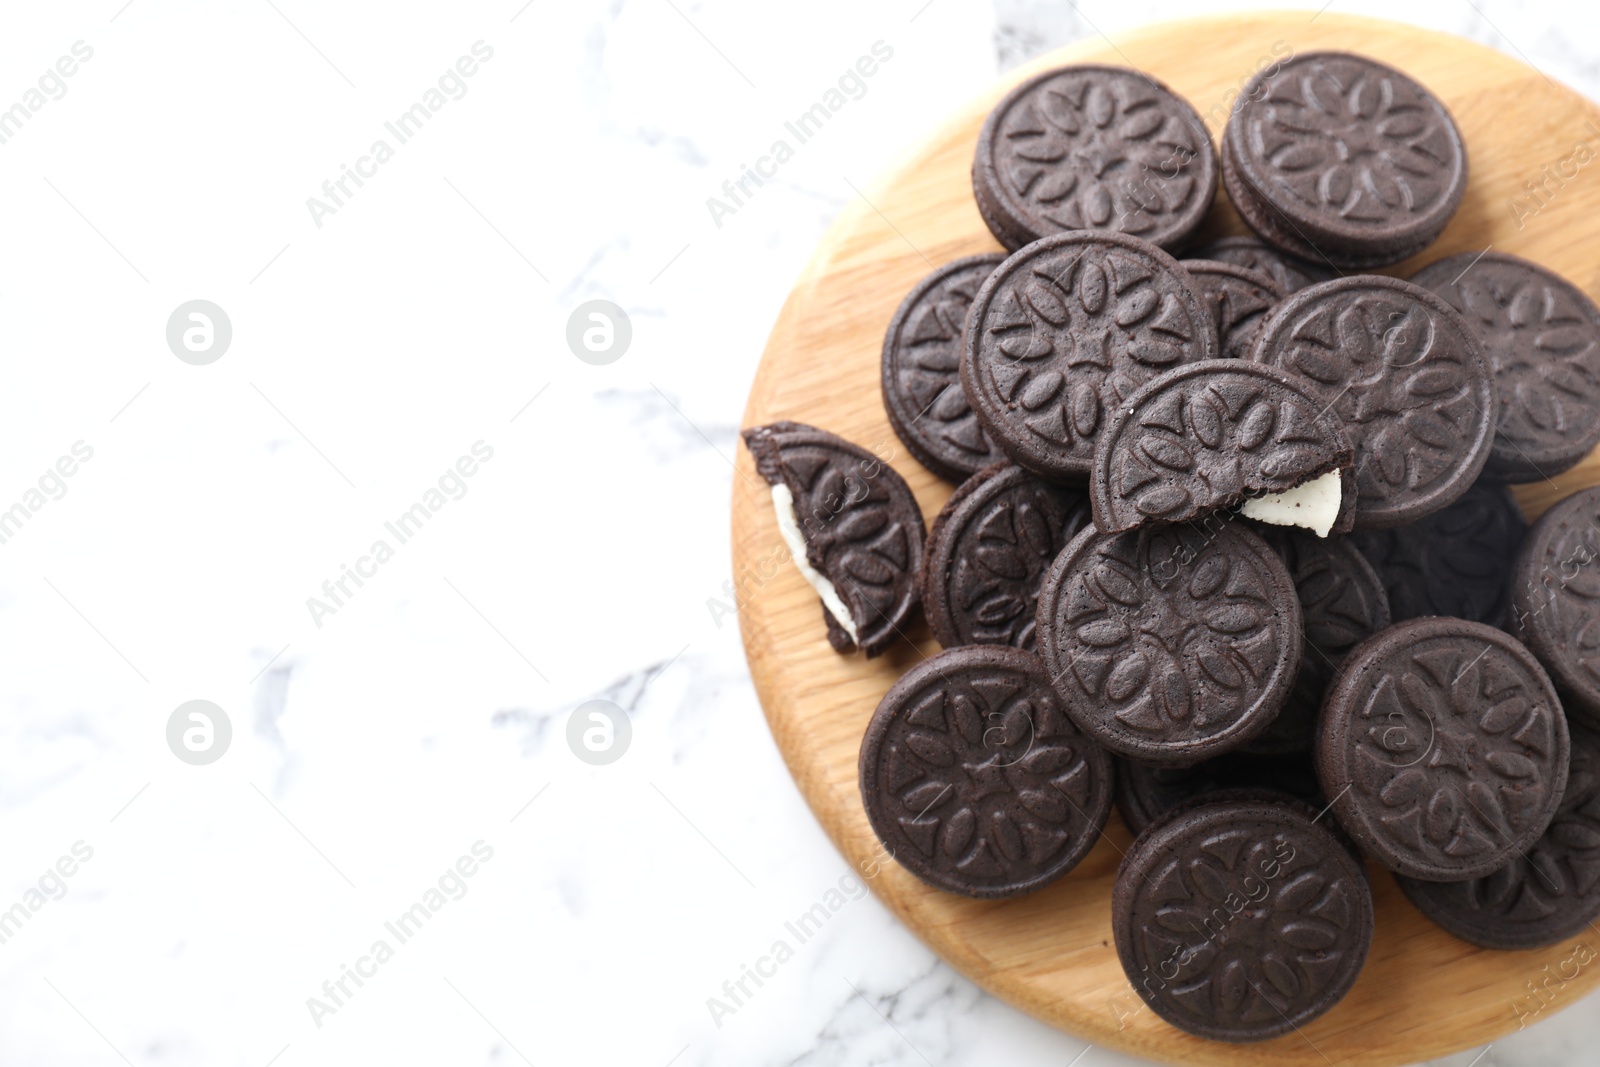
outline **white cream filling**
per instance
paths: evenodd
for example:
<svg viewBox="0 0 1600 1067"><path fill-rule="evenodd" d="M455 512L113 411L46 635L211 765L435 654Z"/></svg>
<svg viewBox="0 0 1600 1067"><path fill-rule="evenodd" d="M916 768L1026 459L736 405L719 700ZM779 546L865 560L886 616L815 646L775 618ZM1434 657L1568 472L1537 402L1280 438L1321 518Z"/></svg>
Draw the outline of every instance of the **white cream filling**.
<svg viewBox="0 0 1600 1067"><path fill-rule="evenodd" d="M832 582L812 567L807 556L804 535L800 528L792 494L786 485L780 482L771 487L773 500L780 532L791 553L792 560L802 575L817 592L829 612L855 643L859 643L856 625L847 607L839 596Z"/></svg>
<svg viewBox="0 0 1600 1067"><path fill-rule="evenodd" d="M1342 489L1340 471L1334 470L1283 492L1249 499L1242 506L1242 515L1270 524L1305 527L1323 538L1327 536L1340 511Z"/></svg>

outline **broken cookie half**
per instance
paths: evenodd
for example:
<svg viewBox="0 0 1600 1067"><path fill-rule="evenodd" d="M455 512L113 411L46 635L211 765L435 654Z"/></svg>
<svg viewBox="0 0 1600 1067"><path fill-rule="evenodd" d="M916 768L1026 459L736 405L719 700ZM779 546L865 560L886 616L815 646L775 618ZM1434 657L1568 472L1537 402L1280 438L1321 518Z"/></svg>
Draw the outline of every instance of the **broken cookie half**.
<svg viewBox="0 0 1600 1067"><path fill-rule="evenodd" d="M905 481L881 458L837 435L796 422L779 422L745 430L742 436L771 492L780 532L798 569L821 597L829 642L840 653L860 648L870 657L880 654L899 636L918 604L916 576L926 532L920 508Z"/></svg>
<svg viewBox="0 0 1600 1067"><path fill-rule="evenodd" d="M1340 419L1299 376L1262 364L1223 358L1186 364L1149 381L1114 412L1098 441L1091 482L1091 500L1095 525L1106 533L1130 530L1146 523L1185 523L1216 511L1238 507L1244 516L1271 524L1302 527L1322 536L1350 532L1355 518L1354 449Z"/></svg>

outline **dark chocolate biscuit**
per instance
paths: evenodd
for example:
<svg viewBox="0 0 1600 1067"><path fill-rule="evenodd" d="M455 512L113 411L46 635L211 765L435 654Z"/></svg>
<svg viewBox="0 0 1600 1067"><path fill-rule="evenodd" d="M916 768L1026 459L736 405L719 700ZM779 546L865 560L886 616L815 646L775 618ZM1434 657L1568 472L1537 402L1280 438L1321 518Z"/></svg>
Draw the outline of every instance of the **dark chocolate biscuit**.
<svg viewBox="0 0 1600 1067"><path fill-rule="evenodd" d="M1537 482L1575 466L1600 440L1600 309L1578 288L1549 269L1508 254L1490 251L1455 255L1429 265L1410 279L1455 307L1475 331L1488 358L1499 401L1495 440L1482 476L1506 482Z"/></svg>
<svg viewBox="0 0 1600 1067"><path fill-rule="evenodd" d="M1226 262L1201 259L1187 259L1179 261L1199 286L1218 327L1221 357L1240 359L1247 358L1252 343L1268 311L1287 294L1287 290L1264 274Z"/></svg>
<svg viewBox="0 0 1600 1067"><path fill-rule="evenodd" d="M1396 880L1409 899L1428 917L1454 935L1473 944L1494 949L1526 949L1552 945L1585 930L1600 916L1600 739L1586 729L1571 730L1572 756L1564 799L1548 830L1527 852L1489 875L1467 882L1424 882L1398 876Z"/></svg>
<svg viewBox="0 0 1600 1067"><path fill-rule="evenodd" d="M1149 764L1113 757L1116 806L1129 830L1136 835L1181 804L1225 790L1244 789L1271 790L1314 805L1313 816L1326 807L1309 753L1295 753L1282 756L1259 756L1236 750L1191 766L1180 767Z"/></svg>
<svg viewBox="0 0 1600 1067"><path fill-rule="evenodd" d="M1374 913L1370 890L1361 866L1337 835L1291 806L1260 800L1235 799L1183 808L1152 826L1133 843L1121 865L1113 893L1113 930L1120 961L1135 990L1158 1015L1178 1028L1208 1039L1237 1042L1259 1041L1292 1031L1332 1008L1351 987L1364 964L1373 934Z"/></svg>
<svg viewBox="0 0 1600 1067"><path fill-rule="evenodd" d="M984 283L968 312L960 374L969 402L1000 447L1020 465L1051 479L1086 482L1093 461L1096 433L1111 412L1145 382L1176 364L1216 357L1217 331L1198 289L1177 261L1149 243L1115 233L1078 231L1045 238L1010 256Z"/></svg>
<svg viewBox="0 0 1600 1067"><path fill-rule="evenodd" d="M1329 830L1341 843L1355 860L1365 876L1365 858L1359 847L1340 827L1320 793L1320 788L1310 797L1302 797L1278 787L1257 785L1224 785L1181 802L1168 809L1156 821L1163 822L1193 808L1240 800L1269 804L1291 810ZM1297 757L1295 771L1281 775L1293 784L1303 770L1309 770L1314 780L1314 770L1309 755L1305 755L1302 764Z"/></svg>
<svg viewBox="0 0 1600 1067"><path fill-rule="evenodd" d="M1215 240L1195 250L1193 254L1196 258L1230 263L1268 276L1287 294L1308 286L1337 276L1333 270L1288 255L1270 246L1253 236L1231 236Z"/></svg>
<svg viewBox="0 0 1600 1067"><path fill-rule="evenodd" d="M1192 107L1161 83L1138 71L1116 66L1074 65L1046 72L1019 85L998 104L980 131L973 167L973 187L979 209L994 236L1010 250L1057 232L1088 229L1124 232L1168 249L1180 247L1206 214L1217 188L1218 166L1213 144Z"/></svg>
<svg viewBox="0 0 1600 1067"><path fill-rule="evenodd" d="M1110 414L1097 440L1091 495L1095 525L1105 532L1125 531L1147 522L1186 522L1249 500L1245 514L1314 528L1324 537L1338 522L1343 489L1336 474L1328 486L1313 486L1286 500L1283 495L1322 476L1354 467L1354 449L1337 416L1315 395L1316 383L1264 364L1224 359L1183 364L1149 381ZM1272 500L1283 500L1283 508L1271 509Z"/></svg>
<svg viewBox="0 0 1600 1067"><path fill-rule="evenodd" d="M917 877L942 890L980 898L1010 897L1039 889L1070 871L1092 848L1108 816L1112 792L1109 756L1081 734L1062 712L1038 656L1009 647L968 646L945 651L913 667L889 690L874 713L863 738L859 767L861 795L870 823L891 856Z"/></svg>
<svg viewBox="0 0 1600 1067"><path fill-rule="evenodd" d="M1362 269L1399 261L1429 245L1446 226L1462 199L1467 180L1467 150L1459 131L1444 105L1424 87L1397 70L1366 57L1336 52L1301 53L1257 75L1246 88L1223 134L1223 178L1229 196L1245 221L1268 243L1304 258Z"/></svg>
<svg viewBox="0 0 1600 1067"><path fill-rule="evenodd" d="M1473 333L1458 312L1434 294L1411 283L1384 276L1356 275L1310 286L1288 297L1269 317L1258 336L1250 358L1299 373L1314 382L1318 396L1340 416L1356 449L1356 528L1366 530L1401 525L1448 506L1474 482L1488 457L1494 435L1495 395L1488 364Z"/></svg>
<svg viewBox="0 0 1600 1067"><path fill-rule="evenodd" d="M1013 464L998 464L972 476L953 494L934 522L924 554L919 581L924 611L936 636L945 648L973 644L1008 645L1032 651L1035 647L1036 605L1043 576L1062 548L1090 521L1088 499L1080 492L1044 481Z"/></svg>
<svg viewBox="0 0 1600 1067"><path fill-rule="evenodd" d="M1319 780L1343 828L1369 853L1394 872L1427 881L1461 881L1488 875L1531 847L1548 827L1565 789L1570 751L1567 724L1553 686L1531 653L1507 633L1479 623L1438 616L1397 623L1357 646L1347 658L1324 703L1316 748Z"/></svg>
<svg viewBox="0 0 1600 1067"><path fill-rule="evenodd" d="M958 259L939 268L922 279L904 299L889 324L882 351L882 391L886 412L898 437L917 460L943 478L958 481L1004 458L969 407L958 376L965 314L981 284L1006 256L997 253Z"/></svg>
<svg viewBox="0 0 1600 1067"><path fill-rule="evenodd" d="M1309 753L1313 748L1318 711L1335 673L1347 654L1361 641L1391 624L1387 593L1378 574L1349 539L1340 537L1320 538L1304 531L1277 527L1261 527L1259 533L1284 561L1293 578L1302 610L1305 649L1293 688L1273 724L1260 736L1243 746L1243 752L1262 755Z"/></svg>
<svg viewBox="0 0 1600 1067"><path fill-rule="evenodd" d="M1377 246L1363 253L1335 251L1311 242L1304 231L1300 230L1258 197L1241 176L1237 165L1232 162L1233 150L1225 138L1221 148L1223 186L1240 217L1261 240L1300 260L1326 265L1331 276L1345 276L1349 273L1361 273L1386 266L1421 252L1432 242L1432 238L1416 240L1415 244Z"/></svg>
<svg viewBox="0 0 1600 1067"><path fill-rule="evenodd" d="M1503 627L1507 621L1512 566L1528 526L1506 486L1479 481L1451 505L1412 524L1393 529L1356 533L1353 540L1384 581L1394 621L1430 615L1452 616Z"/></svg>
<svg viewBox="0 0 1600 1067"><path fill-rule="evenodd" d="M799 423L783 421L745 430L742 435L760 474L772 488L779 528L801 573L821 595L829 643L840 653L859 647L870 657L880 654L896 639L919 603L915 574L921 559L925 530L920 508L904 480L883 460L840 436Z"/></svg>
<svg viewBox="0 0 1600 1067"><path fill-rule="evenodd" d="M1532 528L1522 546L1513 569L1511 627L1548 670L1570 713L1600 728L1600 488L1590 488L1574 494L1551 508Z"/></svg>
<svg viewBox="0 0 1600 1067"><path fill-rule="evenodd" d="M1114 535L1087 528L1064 549L1045 578L1039 601L1039 649L1069 716L1090 736L1118 755L1154 763L1189 764L1220 754L1260 734L1276 715L1292 685L1303 650L1301 615L1290 575L1276 553L1240 523L1208 531L1192 525L1144 528Z"/></svg>

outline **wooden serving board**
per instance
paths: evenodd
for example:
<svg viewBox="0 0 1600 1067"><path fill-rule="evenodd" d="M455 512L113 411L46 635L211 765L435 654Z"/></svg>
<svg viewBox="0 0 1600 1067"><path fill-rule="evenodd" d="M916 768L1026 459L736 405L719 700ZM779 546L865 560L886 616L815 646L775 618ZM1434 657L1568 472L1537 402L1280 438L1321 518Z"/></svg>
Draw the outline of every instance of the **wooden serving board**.
<svg viewBox="0 0 1600 1067"><path fill-rule="evenodd" d="M1078 868L1042 893L1006 902L975 902L928 888L881 854L858 797L857 756L864 727L884 692L903 671L940 648L920 620L905 642L874 661L834 653L826 643L819 599L786 559L766 485L741 447L732 501L733 564L748 663L775 740L804 796L834 842L896 915L945 960L985 989L1036 1017L1101 1046L1174 1064L1407 1064L1490 1042L1519 1026L1518 1012L1539 1006L1529 995L1585 942L1600 947L1600 931L1536 952L1497 952L1474 948L1433 926L1405 900L1386 871L1371 870L1378 922L1368 964L1351 992L1335 1009L1298 1032L1256 1045L1232 1046L1190 1037L1143 1009L1114 955L1109 903L1115 872L1131 837L1114 813L1102 839ZM744 415L746 427L788 418L824 427L887 457L913 489L930 523L953 489L910 458L888 424L880 395L880 351L887 323L905 293L932 268L957 257L1000 250L975 209L969 177L976 138L985 115L1012 85L1037 71L1071 62L1125 63L1152 73L1190 101L1218 136L1235 91L1278 52L1341 49L1364 53L1406 71L1440 96L1453 112L1469 147L1471 180L1460 210L1435 246L1390 271L1403 277L1441 256L1492 246L1548 265L1600 299L1600 165L1547 185L1536 201L1524 183L1544 180L1543 164L1571 173L1578 141L1600 142L1600 108L1526 65L1467 40L1393 23L1324 13L1278 12L1181 21L1066 47L1000 80L840 214L795 286L772 331ZM1516 490L1530 519L1578 487L1600 484L1600 460L1595 455L1556 480ZM1600 981L1600 967L1589 966L1555 990L1543 1015L1569 1005ZM1220 194L1201 240L1246 230Z"/></svg>

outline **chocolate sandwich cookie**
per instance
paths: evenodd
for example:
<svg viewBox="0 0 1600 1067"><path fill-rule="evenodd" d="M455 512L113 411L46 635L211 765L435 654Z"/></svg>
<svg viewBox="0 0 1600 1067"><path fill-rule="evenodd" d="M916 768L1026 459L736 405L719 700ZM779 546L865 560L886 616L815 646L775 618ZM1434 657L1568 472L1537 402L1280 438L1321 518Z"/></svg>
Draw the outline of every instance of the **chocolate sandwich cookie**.
<svg viewBox="0 0 1600 1067"><path fill-rule="evenodd" d="M1090 493L1096 527L1106 532L1125 531L1147 522L1180 523L1244 503L1244 515L1272 523L1302 525L1325 537L1331 528L1345 533L1356 509L1342 507L1344 495L1340 473L1354 467L1354 449L1337 416L1315 395L1316 383L1269 365L1224 359L1183 364L1149 381L1110 414L1097 441Z"/></svg>
<svg viewBox="0 0 1600 1067"><path fill-rule="evenodd" d="M1314 805L1313 816L1326 808L1309 753L1293 753L1283 756L1259 756L1240 751L1233 751L1191 766L1179 767L1148 764L1114 757L1116 806L1129 830L1136 836L1177 806L1227 790L1244 789L1269 790Z"/></svg>
<svg viewBox="0 0 1600 1067"><path fill-rule="evenodd" d="M1294 581L1301 606L1305 646L1295 683L1277 717L1264 733L1242 747L1245 752L1262 755L1309 753L1313 748L1318 711L1335 673L1347 654L1361 641L1391 624L1387 593L1378 574L1347 537L1319 538L1305 531L1276 527L1261 527L1259 533L1286 563Z"/></svg>
<svg viewBox="0 0 1600 1067"><path fill-rule="evenodd" d="M1042 585L1038 610L1039 648L1067 713L1088 735L1118 755L1152 763L1189 765L1239 746L1267 729L1289 692L1303 651L1301 616L1291 576L1278 556L1258 537L1235 522L1209 531L1192 525L1151 527L1113 535L1086 528L1056 558Z"/></svg>
<svg viewBox="0 0 1600 1067"><path fill-rule="evenodd" d="M907 484L884 460L834 434L799 423L783 421L742 431L761 477L771 486L779 529L797 568L820 595L829 643L839 653L861 648L869 658L881 654L899 635L919 603L916 579L925 533L921 511Z"/></svg>
<svg viewBox="0 0 1600 1067"><path fill-rule="evenodd" d="M1324 703L1316 749L1319 780L1343 828L1370 854L1394 872L1425 881L1463 881L1487 875L1528 850L1547 829L1565 789L1570 750L1567 723L1550 680L1525 646L1497 628L1458 619L1428 617L1395 624L1356 647L1346 660Z"/></svg>
<svg viewBox="0 0 1600 1067"><path fill-rule="evenodd" d="M1199 286L1216 323L1219 333L1220 355L1225 358L1243 359L1247 357L1252 343L1268 311L1287 295L1287 291L1271 278L1258 272L1222 261L1199 259L1186 259L1179 261Z"/></svg>
<svg viewBox="0 0 1600 1067"><path fill-rule="evenodd" d="M1300 258L1356 270L1397 262L1423 249L1440 234L1460 204L1467 182L1467 152L1459 131L1444 105L1424 87L1397 70L1362 56L1336 52L1301 53L1258 74L1245 88L1222 136L1223 186L1241 217L1265 242Z"/></svg>
<svg viewBox="0 0 1600 1067"><path fill-rule="evenodd" d="M1533 526L1516 557L1512 583L1511 628L1545 666L1565 702L1568 713L1600 729L1600 487L1580 491L1555 505Z"/></svg>
<svg viewBox="0 0 1600 1067"><path fill-rule="evenodd" d="M1360 864L1335 834L1291 806L1267 801L1238 799L1184 808L1153 825L1133 843L1119 869L1112 900L1114 939L1124 971L1140 997L1163 1019L1182 1030L1209 1039L1236 1042L1260 1041L1292 1031L1334 1007L1350 988L1364 964L1373 934L1374 914L1370 890Z"/></svg>
<svg viewBox="0 0 1600 1067"><path fill-rule="evenodd" d="M1507 487L1480 480L1450 506L1404 527L1353 534L1352 540L1378 572L1386 588L1394 622L1429 615L1457 617L1501 627L1507 624L1511 571L1528 526Z"/></svg>
<svg viewBox="0 0 1600 1067"><path fill-rule="evenodd" d="M1481 947L1506 950L1538 948L1560 942L1589 928L1600 915L1600 739L1586 729L1571 730L1572 756L1564 799L1547 832L1525 853L1489 875L1467 882L1424 882L1398 876L1396 880L1409 899L1428 917L1454 935Z"/></svg>
<svg viewBox="0 0 1600 1067"><path fill-rule="evenodd" d="M1111 799L1111 771L1108 755L1083 736L1064 714L1038 656L1010 647L968 646L942 652L913 667L889 690L869 721L860 752L860 789L869 822L891 856L914 875L939 889L979 898L1010 897L1040 889L1071 870L1090 851L1107 818Z"/></svg>
<svg viewBox="0 0 1600 1067"><path fill-rule="evenodd" d="M1337 276L1336 272L1323 266L1297 259L1275 249L1253 236L1229 236L1208 243L1192 252L1195 258L1229 263L1268 276L1287 294L1308 286Z"/></svg>
<svg viewBox="0 0 1600 1067"><path fill-rule="evenodd" d="M1600 440L1600 310L1580 289L1549 269L1508 254L1490 251L1455 255L1429 265L1410 279L1455 307L1475 331L1488 359L1499 400L1496 434L1482 477L1507 482L1537 482L1575 466Z"/></svg>
<svg viewBox="0 0 1600 1067"><path fill-rule="evenodd" d="M1363 854L1358 846L1339 826L1318 790L1309 799L1270 785L1223 785L1175 804L1154 821L1164 822L1194 808L1237 801L1247 801L1285 808L1327 829L1346 849L1366 877ZM1309 767L1310 759L1307 755L1303 763L1297 758L1295 773L1281 775L1292 783L1296 781L1299 772Z"/></svg>
<svg viewBox="0 0 1600 1067"><path fill-rule="evenodd" d="M1151 244L1118 233L1078 231L1045 238L1008 257L981 287L967 315L960 375L969 402L1000 448L1020 465L1055 481L1086 482L1093 462L1096 433L1113 410L1145 382L1177 364L1216 357L1216 327L1193 280L1173 258Z"/></svg>
<svg viewBox="0 0 1600 1067"><path fill-rule="evenodd" d="M1318 397L1340 417L1356 449L1356 528L1364 530L1404 525L1451 504L1473 483L1488 458L1495 430L1495 395L1488 364L1473 333L1458 312L1434 294L1408 282L1384 276L1356 275L1314 285L1291 295L1270 315L1257 337L1250 359L1300 374L1313 382Z"/></svg>
<svg viewBox="0 0 1600 1067"><path fill-rule="evenodd" d="M972 476L958 488L935 519L924 554L919 579L923 609L936 636L944 648L973 644L1008 645L1032 651L1035 647L1036 605L1043 576L1062 548L1090 521L1088 500L1081 492L1047 482L1012 464L998 464Z"/></svg>
<svg viewBox="0 0 1600 1067"><path fill-rule="evenodd" d="M1262 200L1233 161L1235 151L1224 137L1220 152L1224 188L1240 217L1262 241L1302 260L1326 264L1335 277L1367 272L1401 261L1426 249L1433 239L1419 240L1412 244L1376 244L1363 251L1340 251L1326 242L1312 242L1306 232Z"/></svg>
<svg viewBox="0 0 1600 1067"><path fill-rule="evenodd" d="M980 285L1006 256L1000 253L957 259L925 276L904 299L887 328L882 355L882 391L886 412L897 435L918 461L943 478L957 481L1005 458L988 436L968 404L958 376L965 315Z"/></svg>
<svg viewBox="0 0 1600 1067"><path fill-rule="evenodd" d="M1138 71L1116 66L1074 65L1046 72L1017 86L990 113L980 132L972 172L974 193L980 213L1000 244L1014 250L1041 237L1072 230L1107 230L1133 235L1170 250L1180 247L1206 214L1217 188L1218 166L1211 140L1193 107L1161 83Z"/></svg>

